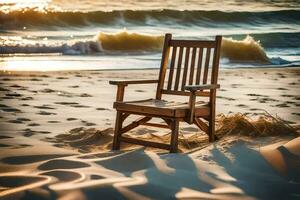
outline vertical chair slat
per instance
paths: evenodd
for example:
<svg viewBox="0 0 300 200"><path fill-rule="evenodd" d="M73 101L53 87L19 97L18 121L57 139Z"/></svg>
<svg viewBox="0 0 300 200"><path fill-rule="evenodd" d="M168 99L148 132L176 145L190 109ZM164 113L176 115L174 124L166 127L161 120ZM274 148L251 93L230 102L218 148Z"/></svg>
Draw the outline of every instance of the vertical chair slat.
<svg viewBox="0 0 300 200"><path fill-rule="evenodd" d="M186 81L188 69L189 62L190 48L191 47L187 47L186 49L185 58L185 62L183 75L181 87L182 92L184 89L185 84L186 86Z"/></svg>
<svg viewBox="0 0 300 200"><path fill-rule="evenodd" d="M170 69L168 83L167 89L170 90L172 86L173 78L175 63L176 58L177 48L178 47L174 46L172 52L172 56L171 60Z"/></svg>
<svg viewBox="0 0 300 200"><path fill-rule="evenodd" d="M222 37L220 36L216 36L216 46L214 50L213 60L212 69L212 77L211 82L212 84L216 84L217 83L219 67L219 63L221 51L221 45Z"/></svg>
<svg viewBox="0 0 300 200"><path fill-rule="evenodd" d="M161 99L162 94L161 92L163 88L164 84L166 71L167 69L167 65L169 58L170 47L169 42L171 41L172 37L172 35L170 34L166 34L165 37L163 49L162 56L161 65L159 75L159 81L157 87L156 95L156 99Z"/></svg>
<svg viewBox="0 0 300 200"><path fill-rule="evenodd" d="M175 83L174 90L178 90L179 83L181 70L182 61L183 51L183 47L180 47L178 58L177 67L176 78Z"/></svg>
<svg viewBox="0 0 300 200"><path fill-rule="evenodd" d="M199 48L198 59L197 73L196 76L196 83L197 85L200 84L201 71L202 65L203 52L203 48Z"/></svg>
<svg viewBox="0 0 300 200"><path fill-rule="evenodd" d="M215 140L215 124L216 106L216 90L210 90L210 107L210 112L209 127L208 131L209 135L209 141L212 142ZM214 49L213 61L212 65L211 82L212 84L216 84L217 82L218 73L220 54L222 37L220 36L216 36L216 45Z"/></svg>
<svg viewBox="0 0 300 200"><path fill-rule="evenodd" d="M206 55L205 65L203 79L203 84L206 84L207 82L208 70L209 66L210 56L211 48L207 48Z"/></svg>
<svg viewBox="0 0 300 200"><path fill-rule="evenodd" d="M195 64L196 52L197 48L193 48L192 53L192 57L190 70L189 85L192 85L193 84L194 72L195 68Z"/></svg>

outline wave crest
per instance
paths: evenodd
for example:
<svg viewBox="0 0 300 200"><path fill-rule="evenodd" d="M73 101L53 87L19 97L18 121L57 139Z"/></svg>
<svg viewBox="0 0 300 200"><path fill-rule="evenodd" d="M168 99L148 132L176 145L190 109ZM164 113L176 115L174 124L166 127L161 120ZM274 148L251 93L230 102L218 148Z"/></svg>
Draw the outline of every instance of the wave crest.
<svg viewBox="0 0 300 200"><path fill-rule="evenodd" d="M98 40L101 44L103 49L108 50L129 51L137 51L142 50L142 51L146 50L147 51L160 50L162 46L163 42L163 36L158 36L141 34L137 33L130 33L126 31L125 31L114 34L110 34L102 32L99 33L97 37Z"/></svg>
<svg viewBox="0 0 300 200"><path fill-rule="evenodd" d="M265 52L259 41L255 41L254 38L248 35L246 38L240 41L232 39L233 38L223 38L222 43L221 56L226 58L230 60L230 61L241 62L253 62L266 63L270 63L270 61Z"/></svg>
<svg viewBox="0 0 300 200"><path fill-rule="evenodd" d="M161 50L163 43L163 36L146 35L137 33L129 33L126 31L115 33L116 34L111 34L100 32L97 38L101 45L104 50L131 51L146 51ZM248 35L242 40L235 40L231 38L227 38L223 37L221 53L222 57L229 59L230 61L239 62L248 62L271 63L259 41L257 41L252 37Z"/></svg>

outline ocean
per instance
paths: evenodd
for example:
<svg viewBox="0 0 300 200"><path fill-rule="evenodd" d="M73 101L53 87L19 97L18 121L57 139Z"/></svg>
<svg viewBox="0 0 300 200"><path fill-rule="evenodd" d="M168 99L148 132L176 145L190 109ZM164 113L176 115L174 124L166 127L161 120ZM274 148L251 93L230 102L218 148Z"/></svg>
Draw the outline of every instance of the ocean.
<svg viewBox="0 0 300 200"><path fill-rule="evenodd" d="M238 0L221 1L216 0L116 0L0 0L0 70L42 71L61 70L114 70L159 68L164 33L173 33L173 38L182 39L213 39L215 35L223 35L221 68L245 67L277 67L300 66L300 0L283 1L269 0L250 0L246 1Z"/></svg>

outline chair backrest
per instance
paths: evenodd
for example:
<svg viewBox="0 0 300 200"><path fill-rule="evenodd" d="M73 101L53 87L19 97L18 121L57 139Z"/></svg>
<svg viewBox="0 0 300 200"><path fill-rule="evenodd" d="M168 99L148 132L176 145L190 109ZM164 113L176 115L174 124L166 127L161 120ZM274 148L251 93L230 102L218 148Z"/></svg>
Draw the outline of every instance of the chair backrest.
<svg viewBox="0 0 300 200"><path fill-rule="evenodd" d="M159 78L159 82L157 88L156 99L161 99L162 94L177 95L190 95L190 92L184 90L184 86L188 85L211 84L217 84L221 44L222 37L217 35L214 41L186 40L173 40L171 34L167 33L165 36ZM200 91L196 94L199 96L209 96L209 92Z"/></svg>

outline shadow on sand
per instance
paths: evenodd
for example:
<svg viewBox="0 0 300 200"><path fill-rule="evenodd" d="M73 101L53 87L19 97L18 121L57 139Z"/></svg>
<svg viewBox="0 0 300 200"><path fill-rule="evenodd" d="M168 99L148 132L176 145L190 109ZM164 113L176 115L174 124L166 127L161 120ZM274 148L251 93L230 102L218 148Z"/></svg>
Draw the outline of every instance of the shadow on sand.
<svg viewBox="0 0 300 200"><path fill-rule="evenodd" d="M225 150L213 145L210 150L200 151L190 154L158 154L147 151L143 148L128 152L114 152L106 154L97 154L97 156L90 154L75 156L77 169L70 174L66 174L61 168L72 171L72 164L63 166L55 164L58 159L52 159L36 167L41 171L42 175L56 178L55 187L49 183L41 187L51 195L42 196L30 190L30 189L23 193L22 199L55 199L69 194L75 191L85 198L90 199L129 199L172 199L181 198L224 199L250 199L254 198L261 199L299 199L300 194L299 171L293 172L296 177L292 180L288 177L283 177L272 168L259 152L250 148L244 142L237 142ZM53 161L50 171L44 167ZM1 178L0 186L5 187L5 180ZM60 157L58 162L63 163L67 160ZM203 154L206 154L206 160L202 159ZM10 185L10 187L18 187L18 185ZM82 180L75 180L80 176ZM77 177L76 173L83 174ZM60 177L62 174L68 178ZM6 157L5 161L11 160Z"/></svg>

